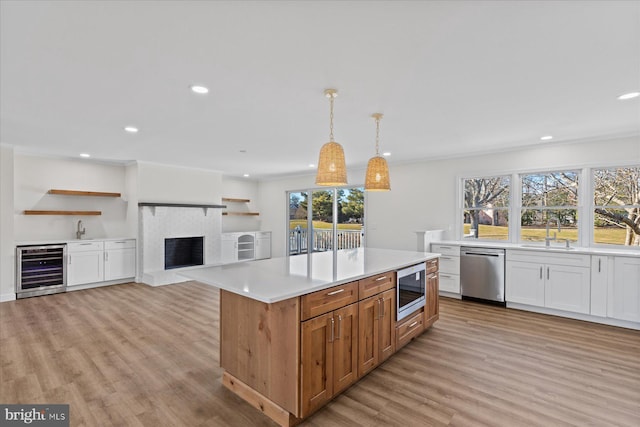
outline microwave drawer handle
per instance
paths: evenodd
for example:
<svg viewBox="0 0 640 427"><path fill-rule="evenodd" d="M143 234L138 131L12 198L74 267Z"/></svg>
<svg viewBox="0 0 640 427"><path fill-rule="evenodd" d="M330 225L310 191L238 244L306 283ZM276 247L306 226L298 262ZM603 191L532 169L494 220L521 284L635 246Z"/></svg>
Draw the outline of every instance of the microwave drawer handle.
<svg viewBox="0 0 640 427"><path fill-rule="evenodd" d="M327 293L327 296L331 296L344 292L344 288L340 288L342 289L338 289L338 290Z"/></svg>
<svg viewBox="0 0 640 427"><path fill-rule="evenodd" d="M410 329L417 325L418 323L418 321L415 321L409 325L409 329Z"/></svg>
<svg viewBox="0 0 640 427"><path fill-rule="evenodd" d="M387 276L384 276L380 277L374 280L378 281L381 281L387 279Z"/></svg>

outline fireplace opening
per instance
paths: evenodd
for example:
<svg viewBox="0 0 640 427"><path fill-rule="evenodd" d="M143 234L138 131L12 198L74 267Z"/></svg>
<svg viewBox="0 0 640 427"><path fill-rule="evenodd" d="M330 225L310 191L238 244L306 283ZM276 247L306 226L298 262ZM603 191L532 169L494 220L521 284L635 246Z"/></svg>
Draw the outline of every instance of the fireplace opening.
<svg viewBox="0 0 640 427"><path fill-rule="evenodd" d="M203 265L204 256L203 245L203 241L204 237L167 238L165 240L165 270L192 266Z"/></svg>

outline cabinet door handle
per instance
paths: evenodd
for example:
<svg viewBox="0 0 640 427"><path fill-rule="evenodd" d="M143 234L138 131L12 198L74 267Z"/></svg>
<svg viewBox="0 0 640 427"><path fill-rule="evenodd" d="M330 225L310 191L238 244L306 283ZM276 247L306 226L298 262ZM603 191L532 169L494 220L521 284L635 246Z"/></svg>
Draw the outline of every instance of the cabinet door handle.
<svg viewBox="0 0 640 427"><path fill-rule="evenodd" d="M540 279L543 279L543 268L541 265L540 270Z"/></svg>
<svg viewBox="0 0 640 427"><path fill-rule="evenodd" d="M331 296L344 292L344 288L341 289L327 293L327 296Z"/></svg>
<svg viewBox="0 0 640 427"><path fill-rule="evenodd" d="M380 319L382 317L381 315L382 311L381 300L379 299L377 299L378 309L378 316L377 314L376 319Z"/></svg>
<svg viewBox="0 0 640 427"><path fill-rule="evenodd" d="M415 321L409 325L409 329L410 329L417 325L418 323L418 321Z"/></svg>
<svg viewBox="0 0 640 427"><path fill-rule="evenodd" d="M337 324L338 333L335 338L335 340L339 340L341 337L342 318L342 316L340 315L338 315L338 326Z"/></svg>
<svg viewBox="0 0 640 427"><path fill-rule="evenodd" d="M601 259L602 258L598 259L598 273L602 272L601 271Z"/></svg>
<svg viewBox="0 0 640 427"><path fill-rule="evenodd" d="M549 274L550 276L549 268L548 266L547 269L547 280L549 280Z"/></svg>
<svg viewBox="0 0 640 427"><path fill-rule="evenodd" d="M382 297L380 298L381 308L381 318L383 318L385 317L385 313L384 298Z"/></svg>
<svg viewBox="0 0 640 427"><path fill-rule="evenodd" d="M68 255L68 264L71 265L71 264L72 260L71 262L72 256L70 255Z"/></svg>
<svg viewBox="0 0 640 427"><path fill-rule="evenodd" d="M334 330L335 322L333 317L330 318L331 324L330 328L331 330L331 334L329 342L331 342L330 343L334 341Z"/></svg>
<svg viewBox="0 0 640 427"><path fill-rule="evenodd" d="M387 276L384 276L377 278L376 281L381 281L387 279Z"/></svg>
<svg viewBox="0 0 640 427"><path fill-rule="evenodd" d="M108 252L104 252L105 257L104 255L105 261L108 261Z"/></svg>

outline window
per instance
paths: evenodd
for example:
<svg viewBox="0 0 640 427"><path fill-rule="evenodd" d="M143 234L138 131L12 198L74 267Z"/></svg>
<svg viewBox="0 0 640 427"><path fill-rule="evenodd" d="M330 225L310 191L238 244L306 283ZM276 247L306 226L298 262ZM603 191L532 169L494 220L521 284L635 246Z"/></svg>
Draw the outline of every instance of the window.
<svg viewBox="0 0 640 427"><path fill-rule="evenodd" d="M520 241L543 242L547 236L554 237L558 240L569 240L573 242L578 242L578 220L579 212L578 205L579 171L560 171L526 174L521 175L521 192L522 204L520 214Z"/></svg>
<svg viewBox="0 0 640 427"><path fill-rule="evenodd" d="M464 195L463 206L463 238L468 239L509 240L509 222L510 176L495 176L493 177L467 178L463 180Z"/></svg>
<svg viewBox="0 0 640 427"><path fill-rule="evenodd" d="M357 248L363 246L364 228L364 189L360 187L310 189L301 191L291 191L287 193L289 206L288 213L288 255L294 255L315 252Z"/></svg>
<svg viewBox="0 0 640 427"><path fill-rule="evenodd" d="M594 213L593 232L593 243L598 244L607 244L633 246L640 246L640 166L621 168L599 169L593 169L593 209Z"/></svg>

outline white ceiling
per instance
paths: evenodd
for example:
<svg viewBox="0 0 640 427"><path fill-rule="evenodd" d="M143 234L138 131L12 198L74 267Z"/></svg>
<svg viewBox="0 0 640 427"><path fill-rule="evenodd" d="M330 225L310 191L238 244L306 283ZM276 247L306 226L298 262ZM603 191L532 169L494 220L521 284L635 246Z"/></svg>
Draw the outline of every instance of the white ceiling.
<svg viewBox="0 0 640 427"><path fill-rule="evenodd" d="M0 142L16 146L18 151L77 157L83 151L98 159L120 161L138 160L211 169L234 175L248 173L257 178L310 172L309 163L316 163L320 146L328 140L328 102L322 91L330 86L340 91L335 106L335 136L344 147L349 168L363 167L374 152L375 124L370 114L382 111L381 150L392 152L391 163L540 144L540 136L552 134L555 142L640 134L640 100L617 101L617 95L640 90L640 1L388 1L209 2L201 1L84 1L1 1L0 72ZM208 96L197 96L187 89L196 82L210 88ZM140 132L134 135L123 132L124 125L138 125Z"/></svg>

